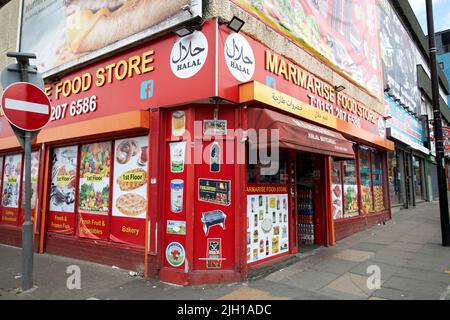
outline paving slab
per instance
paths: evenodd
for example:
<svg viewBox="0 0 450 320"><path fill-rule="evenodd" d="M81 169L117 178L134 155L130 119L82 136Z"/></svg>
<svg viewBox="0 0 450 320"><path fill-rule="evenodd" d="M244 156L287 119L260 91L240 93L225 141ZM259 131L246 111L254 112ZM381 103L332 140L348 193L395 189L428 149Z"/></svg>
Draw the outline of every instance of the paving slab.
<svg viewBox="0 0 450 320"><path fill-rule="evenodd" d="M362 262L367 260L373 256L374 256L374 253L372 252L356 250L348 249L349 250L344 250L334 255L334 257L339 259L357 262Z"/></svg>
<svg viewBox="0 0 450 320"><path fill-rule="evenodd" d="M290 285L298 288L310 290L312 291L316 291L332 282L334 280L339 277L339 275L332 273L320 271L306 270L301 272L280 281L282 283Z"/></svg>
<svg viewBox="0 0 450 320"><path fill-rule="evenodd" d="M347 260L340 259L332 257L328 259L327 258L326 262L317 264L310 268L308 269L311 270L322 271L332 273L339 275L341 275L347 272L359 264L359 262L358 262Z"/></svg>

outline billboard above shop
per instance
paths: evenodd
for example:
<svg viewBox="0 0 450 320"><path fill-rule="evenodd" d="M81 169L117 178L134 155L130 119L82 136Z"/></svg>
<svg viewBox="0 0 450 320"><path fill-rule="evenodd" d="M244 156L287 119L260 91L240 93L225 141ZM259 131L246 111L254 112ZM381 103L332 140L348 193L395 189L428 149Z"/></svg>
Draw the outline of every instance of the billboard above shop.
<svg viewBox="0 0 450 320"><path fill-rule="evenodd" d="M37 65L40 73L48 76L88 61L151 36L194 18L202 16L202 0L175 0L162 2L155 0L113 0L109 1L89 0L22 0L22 10L19 43L20 52L34 52L37 56Z"/></svg>
<svg viewBox="0 0 450 320"><path fill-rule="evenodd" d="M379 49L378 26L376 11L376 0L333 1L292 0L232 0L259 18L267 24L288 38L294 41L313 53L321 60L337 71L365 89L375 96L382 98L382 81Z"/></svg>
<svg viewBox="0 0 450 320"><path fill-rule="evenodd" d="M380 40L382 63L383 79L385 84L388 88L389 94L400 100L407 107L412 110L419 110L420 104L420 94L417 83L417 65L422 63L421 55L415 45L408 33L390 4L388 0L378 0L378 12L380 23Z"/></svg>

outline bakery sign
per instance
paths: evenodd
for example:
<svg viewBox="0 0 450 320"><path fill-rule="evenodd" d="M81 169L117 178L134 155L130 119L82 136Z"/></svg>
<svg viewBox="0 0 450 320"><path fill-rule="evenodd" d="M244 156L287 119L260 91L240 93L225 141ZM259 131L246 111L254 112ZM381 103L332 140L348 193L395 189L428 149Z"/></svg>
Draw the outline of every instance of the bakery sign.
<svg viewBox="0 0 450 320"><path fill-rule="evenodd" d="M72 67L156 34L187 21L202 16L202 0L176 0L166 1L162 6L159 1L137 0L112 0L108 1L88 0L67 0L63 1L47 0L22 0L21 23L19 45L21 52L36 52L39 72L47 76Z"/></svg>

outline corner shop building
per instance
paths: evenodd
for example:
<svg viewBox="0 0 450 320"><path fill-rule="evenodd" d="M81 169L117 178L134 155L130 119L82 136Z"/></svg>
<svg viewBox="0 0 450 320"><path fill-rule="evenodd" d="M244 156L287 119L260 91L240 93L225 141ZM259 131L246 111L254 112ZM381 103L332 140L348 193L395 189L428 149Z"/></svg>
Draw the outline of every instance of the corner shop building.
<svg viewBox="0 0 450 320"><path fill-rule="evenodd" d="M386 151L395 149L393 143L386 140L384 118L343 92L335 92L334 86L245 35L233 33L213 20L204 23L202 30L184 38L170 35L102 60L55 80L46 89L54 107L51 124L37 136L33 150L33 208L36 251L72 257L138 270L172 283L187 284L236 281L245 279L249 270L278 261L311 245L330 246L336 241L390 217ZM21 150L3 116L0 146L1 175L0 242L20 246L22 215L23 158ZM262 159L250 164L250 155L265 147L264 142L251 140L251 130L274 129L279 133L279 169L276 174L264 175L266 165ZM238 147L244 142L246 161L239 161ZM193 161L201 149L209 161Z"/></svg>

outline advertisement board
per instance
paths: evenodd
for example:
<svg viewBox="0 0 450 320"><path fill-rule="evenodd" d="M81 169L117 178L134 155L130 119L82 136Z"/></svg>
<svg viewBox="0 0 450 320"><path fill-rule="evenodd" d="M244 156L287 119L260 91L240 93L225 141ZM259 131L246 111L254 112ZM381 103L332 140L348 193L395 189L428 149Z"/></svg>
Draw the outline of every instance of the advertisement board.
<svg viewBox="0 0 450 320"><path fill-rule="evenodd" d="M70 147L55 148L53 152L51 187L48 224L47 227L49 231L68 234L73 234L74 230L74 223L75 203L76 195L78 147L76 146L68 146Z"/></svg>
<svg viewBox="0 0 450 320"><path fill-rule="evenodd" d="M87 144L81 146L80 161L80 170L78 200L79 224L79 236L89 238L107 240L107 234L110 199L110 181L111 159L111 142Z"/></svg>
<svg viewBox="0 0 450 320"><path fill-rule="evenodd" d="M202 15L202 0L174 0L161 2L157 0L113 0L109 1L89 0L22 0L22 9L21 32L19 42L20 52L34 52L37 56L37 65L40 72L47 76L85 62L143 39L148 38L162 31Z"/></svg>
<svg viewBox="0 0 450 320"><path fill-rule="evenodd" d="M114 164L114 177L112 201L112 209L111 230L110 239L116 242L127 243L144 246L145 240L145 227L147 208L147 191L148 175L147 171L148 163L148 136L124 139L115 141Z"/></svg>
<svg viewBox="0 0 450 320"><path fill-rule="evenodd" d="M247 195L247 263L251 264L257 262L279 255L289 253L289 217L288 194L268 193L264 194L253 194Z"/></svg>
<svg viewBox="0 0 450 320"><path fill-rule="evenodd" d="M324 62L345 75L377 97L381 97L382 83L379 50L378 28L376 14L376 0L358 0L350 1L324 0L320 1L306 0L232 0L259 18L267 24L290 39L305 47Z"/></svg>
<svg viewBox="0 0 450 320"><path fill-rule="evenodd" d="M380 24L380 41L383 78L385 85L389 86L389 93L394 96L407 106L414 110L419 110L420 104L420 93L417 84L417 65L420 64L420 54L406 30L392 7L387 0L378 0L378 13Z"/></svg>

